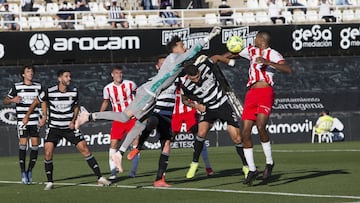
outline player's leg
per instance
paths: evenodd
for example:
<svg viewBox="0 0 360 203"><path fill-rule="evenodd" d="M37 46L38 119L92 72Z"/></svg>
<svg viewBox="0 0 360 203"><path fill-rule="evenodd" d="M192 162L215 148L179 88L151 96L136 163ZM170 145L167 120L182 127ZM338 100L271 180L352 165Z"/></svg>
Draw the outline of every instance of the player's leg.
<svg viewBox="0 0 360 203"><path fill-rule="evenodd" d="M243 165L242 170L246 179L249 172L249 167L245 157L244 150L243 142L242 142L240 134L240 129L237 125L236 127L232 125L228 121L228 125L227 129L231 138L235 145L236 151L238 154L241 160Z"/></svg>
<svg viewBox="0 0 360 203"><path fill-rule="evenodd" d="M242 137L244 148L244 154L249 168L249 172L247 177L244 181L243 183L246 184L252 184L252 180L253 182L256 178L258 174L255 164L253 152L253 145L251 137L251 132L253 124L254 126L254 121L250 120L243 120L243 130Z"/></svg>
<svg viewBox="0 0 360 203"><path fill-rule="evenodd" d="M206 136L210 128L211 124L207 121L200 121L198 125L198 132L195 138L194 146L193 159L189 169L185 177L189 179L194 177L198 167L199 158L202 151L205 139Z"/></svg>
<svg viewBox="0 0 360 203"><path fill-rule="evenodd" d="M116 175L117 171L115 163L113 162L111 156L112 158L112 155L116 153L117 149L118 141L117 139L112 139L110 140L109 155L109 163L110 171L110 175L109 179L115 179L116 177Z"/></svg>
<svg viewBox="0 0 360 203"><path fill-rule="evenodd" d="M84 140L83 136L78 134L72 130L66 130L64 132L66 139L76 146L76 147L79 151L84 157L92 171L97 176L98 184L102 186L104 185L107 186L111 184L111 182L106 179L107 178L102 177L101 171L99 165L97 161L90 151L85 140Z"/></svg>
<svg viewBox="0 0 360 203"><path fill-rule="evenodd" d="M148 138L154 129L155 129L159 122L158 118L155 116L151 116L147 119L146 123L146 127L142 132L139 137L137 146L127 155L127 159L130 160L134 160L132 159L136 158L136 155L139 154L142 149L145 142Z"/></svg>
<svg viewBox="0 0 360 203"><path fill-rule="evenodd" d="M256 124L260 137L260 139L264 154L265 154L266 161L266 165L265 169L263 173L263 179L267 179L271 176L274 165L275 165L272 156L271 145L270 141L269 136L266 129L266 125L268 121L268 116L264 114L258 114Z"/></svg>
<svg viewBox="0 0 360 203"><path fill-rule="evenodd" d="M156 187L169 187L170 185L165 182L165 173L167 169L168 165L168 162L170 154L170 148L171 150L170 144L170 140L172 136L171 127L171 115L170 117L162 115L159 115L158 119L161 124L157 126L157 130L160 135L161 148L162 150L159 158L158 165L158 169L154 184L152 184Z"/></svg>
<svg viewBox="0 0 360 203"><path fill-rule="evenodd" d="M31 148L30 155L30 159L27 171L28 183L29 184L33 183L32 182L32 170L34 167L36 163L38 157L39 141L38 127L33 127L36 128L36 131L32 133L34 134L31 138L31 145L30 150Z"/></svg>
<svg viewBox="0 0 360 203"><path fill-rule="evenodd" d="M129 132L126 137L119 149L112 157L112 159L117 167L119 172L121 173L123 172L122 163L122 157L125 152L129 147L130 145L139 134L145 129L146 125L146 121L140 122L142 121L136 121L135 124Z"/></svg>
<svg viewBox="0 0 360 203"><path fill-rule="evenodd" d="M139 162L140 156L140 152L136 154L132 160L132 164L131 169L129 173L129 177L135 177L136 175L137 170ZM133 142L132 144L131 151L131 152L136 149L137 149L137 148L139 141L139 136L137 136Z"/></svg>
<svg viewBox="0 0 360 203"><path fill-rule="evenodd" d="M206 172L208 176L212 176L214 173L213 169L212 168L209 160L207 147L205 143L204 142L203 148L201 154L202 157L205 164L205 166Z"/></svg>
<svg viewBox="0 0 360 203"><path fill-rule="evenodd" d="M25 131L27 130L22 127L23 126L17 126L19 141L19 157L18 155L20 169L21 171L21 180L23 184L28 184L28 180L26 172L26 166L25 168L26 163L26 159L27 147L28 138Z"/></svg>
<svg viewBox="0 0 360 203"><path fill-rule="evenodd" d="M47 182L45 187L44 190L49 190L53 189L53 159L52 161L53 153L54 149L57 143L55 143L48 141L47 142L45 138L44 151L45 149L45 158L44 162L45 166L45 173L47 178Z"/></svg>

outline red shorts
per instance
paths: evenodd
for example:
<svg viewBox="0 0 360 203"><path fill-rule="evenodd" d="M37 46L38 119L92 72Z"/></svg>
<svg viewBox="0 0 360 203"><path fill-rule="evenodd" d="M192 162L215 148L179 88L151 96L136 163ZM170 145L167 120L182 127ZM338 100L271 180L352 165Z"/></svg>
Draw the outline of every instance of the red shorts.
<svg viewBox="0 0 360 203"><path fill-rule="evenodd" d="M194 110L192 111L180 114L173 114L171 122L172 131L177 133L181 132L183 122L184 123L186 124L186 132L189 132L192 127L197 124L198 120L197 119L197 114L196 110Z"/></svg>
<svg viewBox="0 0 360 203"><path fill-rule="evenodd" d="M116 121L113 121L111 130L110 135L110 139L122 140L124 137L124 135L128 133L132 128L135 124L136 120L137 119L133 118L128 121L129 122L124 123Z"/></svg>
<svg viewBox="0 0 360 203"><path fill-rule="evenodd" d="M266 87L264 88L257 88L249 89L245 97L244 108L242 116L242 120L251 120L256 121L256 118L257 114L264 114L268 116L269 116L272 110L272 106L274 101L274 92L272 87Z"/></svg>

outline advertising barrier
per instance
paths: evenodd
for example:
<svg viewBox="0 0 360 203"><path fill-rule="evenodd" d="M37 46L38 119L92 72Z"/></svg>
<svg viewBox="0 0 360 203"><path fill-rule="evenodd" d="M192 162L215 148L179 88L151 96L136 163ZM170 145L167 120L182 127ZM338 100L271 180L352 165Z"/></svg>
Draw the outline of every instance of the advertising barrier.
<svg viewBox="0 0 360 203"><path fill-rule="evenodd" d="M47 64L66 63L90 63L105 62L109 63L120 62L138 62L151 61L157 55L166 53L165 44L173 35L177 35L181 37L187 46L191 46L199 39L207 35L211 28L182 28L178 29L139 29L105 30L61 31L5 32L0 32L0 63L5 65L27 63ZM356 55L360 55L360 24L317 24L313 25L293 25L261 26L229 27L223 28L221 35L212 40L210 44L204 49L205 53L210 55L222 53L226 52L225 43L232 35L238 35L245 39L246 44L253 44L256 32L260 30L269 30L272 34L273 48L281 52L286 56L325 56Z"/></svg>

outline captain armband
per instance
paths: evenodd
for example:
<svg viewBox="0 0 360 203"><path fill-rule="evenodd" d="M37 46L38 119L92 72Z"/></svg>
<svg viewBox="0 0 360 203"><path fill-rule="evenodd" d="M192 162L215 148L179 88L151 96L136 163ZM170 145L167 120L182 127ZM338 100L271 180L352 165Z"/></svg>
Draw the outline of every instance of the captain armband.
<svg viewBox="0 0 360 203"><path fill-rule="evenodd" d="M235 60L234 59L230 59L228 63L229 66L234 66L235 64Z"/></svg>

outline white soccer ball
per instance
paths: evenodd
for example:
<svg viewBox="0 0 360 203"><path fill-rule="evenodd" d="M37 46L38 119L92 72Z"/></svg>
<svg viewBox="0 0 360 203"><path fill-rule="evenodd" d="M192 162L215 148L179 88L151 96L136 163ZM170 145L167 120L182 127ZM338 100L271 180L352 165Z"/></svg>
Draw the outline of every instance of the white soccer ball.
<svg viewBox="0 0 360 203"><path fill-rule="evenodd" d="M237 53L241 52L244 48L244 42L242 38L238 36L233 36L229 38L226 43L226 46L229 51L233 53Z"/></svg>

